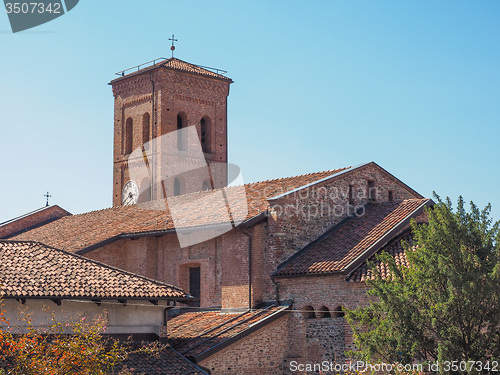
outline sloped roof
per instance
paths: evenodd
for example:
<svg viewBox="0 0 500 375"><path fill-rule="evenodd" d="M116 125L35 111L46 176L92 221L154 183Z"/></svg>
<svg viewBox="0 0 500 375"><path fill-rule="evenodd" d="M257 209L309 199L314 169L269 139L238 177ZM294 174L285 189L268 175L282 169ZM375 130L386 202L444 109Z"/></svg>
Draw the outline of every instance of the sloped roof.
<svg viewBox="0 0 500 375"><path fill-rule="evenodd" d="M433 202L429 199L410 199L405 201L393 202L374 203L366 206L365 211L362 215L349 217L331 229L280 265L274 275L279 277L334 273L339 272L348 272L357 266L388 242L409 224L410 219L422 213L424 208Z"/></svg>
<svg viewBox="0 0 500 375"><path fill-rule="evenodd" d="M62 217L67 216L72 214L57 205L53 205L49 206L46 206L12 219L2 223L0 223L0 239L5 239L46 224L52 221L58 220Z"/></svg>
<svg viewBox="0 0 500 375"><path fill-rule="evenodd" d="M233 342L266 324L282 316L289 307L287 306L276 306L274 305L264 309L251 311L230 313L217 311L187 312L168 321L168 335L169 341L173 347L183 355L189 358L193 358L198 361L225 347L228 343Z"/></svg>
<svg viewBox="0 0 500 375"><path fill-rule="evenodd" d="M11 239L24 241L28 240L41 242L51 246L70 251L77 251L117 239L121 236L133 234L155 234L159 232L174 231L174 224L165 199L159 201L143 203L129 206L119 206L72 216L68 216L46 225L21 234ZM268 199L311 183L336 174L349 168L340 169L251 183L244 185L246 193L246 202L238 202L248 206L247 220L252 218L266 211L270 206ZM210 195L213 191L204 191L173 197L171 202L185 205L191 221L200 226L217 223L219 218L220 223L225 223L227 216L227 206L221 206L218 201L211 202L202 199Z"/></svg>
<svg viewBox="0 0 500 375"><path fill-rule="evenodd" d="M61 250L50 247L40 243L34 242L0 241L0 287L3 298L55 298L60 299L79 298L102 299L122 299L181 300L190 298L180 288L125 271Z"/></svg>
<svg viewBox="0 0 500 375"><path fill-rule="evenodd" d="M202 375L209 374L188 360L170 347L167 347L157 353L153 354L138 352L129 355L127 359L120 364L118 370L122 370L125 366L134 374L161 375Z"/></svg>
<svg viewBox="0 0 500 375"><path fill-rule="evenodd" d="M162 68L179 71L211 78L213 78L229 82L233 82L230 78L204 67L198 65L192 64L182 60L173 57L164 60L158 63L151 65L141 69L139 67L137 71L132 71L129 69L132 72L120 77L115 79L110 82L110 85L132 76L135 75L140 74L153 69Z"/></svg>
<svg viewBox="0 0 500 375"><path fill-rule="evenodd" d="M378 254L385 252L394 258L395 258L397 266L409 266L406 254L406 250L402 243L406 243L410 246L413 246L413 236L411 230L408 230L403 233L392 240L380 250L376 253ZM368 262L376 266L381 275L384 279L390 277L390 270L386 264L377 259L376 254L362 264L348 276L347 281L358 282L363 282L369 280L373 280L375 277L373 270L368 266Z"/></svg>

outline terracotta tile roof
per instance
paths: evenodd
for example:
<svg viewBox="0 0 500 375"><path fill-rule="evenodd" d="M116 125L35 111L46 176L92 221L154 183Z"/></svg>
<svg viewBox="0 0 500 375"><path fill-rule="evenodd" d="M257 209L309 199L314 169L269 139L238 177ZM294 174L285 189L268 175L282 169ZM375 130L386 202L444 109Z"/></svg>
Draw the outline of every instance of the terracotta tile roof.
<svg viewBox="0 0 500 375"><path fill-rule="evenodd" d="M165 199L129 206L118 206L106 209L66 217L14 237L11 239L24 241L28 240L41 242L54 247L70 251L78 251L99 244L116 239L120 236L129 234L154 233L174 230L174 224ZM244 185L247 196L247 200L231 207L231 209L244 209L245 203L248 207L247 220L267 210L270 206L268 199L340 172L349 168L344 168L335 170L325 171L298 176L251 183ZM172 202L185 205L191 224L202 226L208 224L223 223L227 216L227 208L217 201L211 202L202 199L213 193L212 191L203 191L170 198Z"/></svg>
<svg viewBox="0 0 500 375"><path fill-rule="evenodd" d="M156 354L140 353L131 354L125 361L123 361L117 370L122 370L125 366L134 374L161 375L202 375L209 374L188 360L170 347L167 347Z"/></svg>
<svg viewBox="0 0 500 375"><path fill-rule="evenodd" d="M169 58L160 62L132 72L121 77L114 79L109 83L112 84L134 75L140 74L150 70L160 68L164 68L198 75L211 78L232 82L230 78L218 73L213 71L208 68L201 66L189 63L185 61L175 58Z"/></svg>
<svg viewBox="0 0 500 375"><path fill-rule="evenodd" d="M411 230L408 230L403 233L388 243L387 245L377 252L377 254L384 252L386 252L395 259L398 266L408 266L408 262L405 249L402 244L402 241L413 247L413 238ZM347 281L362 282L369 280L373 280L375 277L373 271L369 268L367 260L365 261L348 277ZM387 265L376 258L374 254L368 261L377 266L377 269L381 274L384 279L390 277L390 271Z"/></svg>
<svg viewBox="0 0 500 375"><path fill-rule="evenodd" d="M276 276L283 276L330 273L348 271L347 267L352 265L354 261L357 261L371 249L382 241L388 241L392 238L387 238L395 228L408 221L410 217L415 216L420 213L423 207L431 202L429 199L411 199L398 202L387 202L367 205L364 215L349 217L328 231L282 264L274 274Z"/></svg>
<svg viewBox="0 0 500 375"><path fill-rule="evenodd" d="M257 327L259 323L265 324L273 317L279 317L288 310L288 306L271 306L265 309L234 313L229 313L217 311L188 312L169 320L167 324L169 341L174 348L182 354L187 357L199 358L211 350L223 347L224 343L228 340L234 339L249 329Z"/></svg>
<svg viewBox="0 0 500 375"><path fill-rule="evenodd" d="M189 297L180 289L173 286L96 262L68 252L46 246L40 243L27 242L0 241L0 290L4 298L81 298L104 299L158 299L181 300Z"/></svg>

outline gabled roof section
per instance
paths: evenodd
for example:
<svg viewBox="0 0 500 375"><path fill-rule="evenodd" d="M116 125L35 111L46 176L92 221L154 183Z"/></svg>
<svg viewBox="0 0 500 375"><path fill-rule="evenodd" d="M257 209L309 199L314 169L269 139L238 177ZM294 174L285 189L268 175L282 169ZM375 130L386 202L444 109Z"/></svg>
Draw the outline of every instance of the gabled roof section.
<svg viewBox="0 0 500 375"><path fill-rule="evenodd" d="M175 231L174 224L166 200L161 200L129 206L119 206L97 211L65 217L57 221L21 234L11 239L23 241L34 241L41 242L54 247L70 251L76 251L81 254L118 239L130 236L167 234ZM290 177L245 184L246 202L238 202L248 207L247 222L259 215L265 214L270 206L268 199L342 171L345 168ZM227 218L227 207L219 205L219 201L211 202L203 198L209 196L214 191L203 191L171 198L174 202L184 205L190 214L190 220L200 226L217 223L224 223ZM204 205L199 205L202 200Z"/></svg>
<svg viewBox="0 0 500 375"><path fill-rule="evenodd" d="M334 173L325 177L311 182L305 185L292 189L274 197L270 198L272 200L280 198L294 193L331 179L336 178L349 173L363 168L367 166L373 166L380 170L384 174L395 180L398 184L407 190L411 191L417 198L424 198L424 197L407 185L383 168L376 163L372 161L373 162L367 162L353 167L343 168L338 170Z"/></svg>
<svg viewBox="0 0 500 375"><path fill-rule="evenodd" d="M172 57L173 58L164 59L160 62L143 68L140 65L135 68L132 68L122 71L123 76L115 79L110 82L111 85L130 77L152 70L162 68L178 71L201 76L225 81L230 83L233 82L231 79L219 73L219 70L192 64L182 60Z"/></svg>
<svg viewBox="0 0 500 375"><path fill-rule="evenodd" d="M374 265L381 274L382 278L386 279L390 277L391 272L386 264L377 259L376 255L385 252L396 260L396 265L406 267L409 265L406 253L407 250L403 244L404 243L408 244L412 250L414 243L413 236L411 230L407 230L392 240L368 260L364 262L347 277L347 281L356 282L364 282L368 280L374 280L375 276L373 269L368 266L368 262Z"/></svg>
<svg viewBox="0 0 500 375"><path fill-rule="evenodd" d="M410 199L405 201L376 203L367 205L363 213L347 218L301 250L279 266L273 277L284 277L328 274L342 272L347 274L358 267L362 263L407 227L411 219L420 215L426 207L432 204L431 199Z"/></svg>
<svg viewBox="0 0 500 375"><path fill-rule="evenodd" d="M0 223L0 239L4 239L12 237L26 231L30 230L61 218L72 214L57 205L49 206L43 207L25 214L7 221Z"/></svg>
<svg viewBox="0 0 500 375"><path fill-rule="evenodd" d="M84 299L124 299L173 300L187 300L192 298L179 288L116 268L61 250L50 247L40 243L32 242L0 241L0 294L5 298L17 298Z"/></svg>
<svg viewBox="0 0 500 375"><path fill-rule="evenodd" d="M169 341L176 350L183 355L198 362L206 358L220 350L254 332L269 323L283 316L287 313L289 306L278 306L274 305L264 309L242 312L231 313L215 311L187 312L168 321L167 325L168 329Z"/></svg>

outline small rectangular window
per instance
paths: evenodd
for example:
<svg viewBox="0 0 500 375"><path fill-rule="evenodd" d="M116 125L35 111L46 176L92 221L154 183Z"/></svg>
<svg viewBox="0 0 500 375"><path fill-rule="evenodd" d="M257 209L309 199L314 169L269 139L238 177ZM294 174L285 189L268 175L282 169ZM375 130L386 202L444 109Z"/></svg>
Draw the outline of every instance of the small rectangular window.
<svg viewBox="0 0 500 375"><path fill-rule="evenodd" d="M371 180L372 181L368 181L368 197L369 201L373 201L372 202L376 200L376 196L375 181Z"/></svg>
<svg viewBox="0 0 500 375"><path fill-rule="evenodd" d="M354 194L353 187L351 184L349 187L349 205L354 205Z"/></svg>
<svg viewBox="0 0 500 375"><path fill-rule="evenodd" d="M390 190L388 192L388 199L389 201L393 201L393 192L394 191Z"/></svg>
<svg viewBox="0 0 500 375"><path fill-rule="evenodd" d="M200 306L200 302L201 282L201 276L200 267L192 267L190 268L189 269L189 294L195 297L195 301L194 306Z"/></svg>

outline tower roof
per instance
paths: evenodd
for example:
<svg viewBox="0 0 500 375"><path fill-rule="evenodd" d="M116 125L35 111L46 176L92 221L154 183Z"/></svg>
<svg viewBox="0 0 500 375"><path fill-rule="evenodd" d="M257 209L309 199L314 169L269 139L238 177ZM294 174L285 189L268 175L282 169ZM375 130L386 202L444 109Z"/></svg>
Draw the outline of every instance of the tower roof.
<svg viewBox="0 0 500 375"><path fill-rule="evenodd" d="M230 83L234 82L229 78L218 72L227 73L220 69L206 67L204 66L192 64L174 57L166 59L162 58L153 60L149 62L130 68L124 70L116 73L117 75L121 75L120 77L115 79L110 82L111 85L116 83L126 78L155 69L164 68L211 78L222 80ZM147 66L145 65L152 63L152 65ZM163 60L157 63L158 60Z"/></svg>

